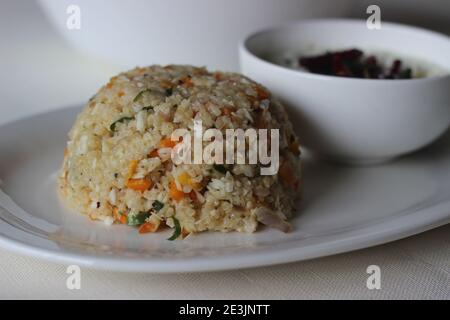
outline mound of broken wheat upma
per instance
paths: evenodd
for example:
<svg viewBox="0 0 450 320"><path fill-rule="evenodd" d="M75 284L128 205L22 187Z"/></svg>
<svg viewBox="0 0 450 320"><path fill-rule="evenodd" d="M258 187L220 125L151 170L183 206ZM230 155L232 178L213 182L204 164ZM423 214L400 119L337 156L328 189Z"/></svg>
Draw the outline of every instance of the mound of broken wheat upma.
<svg viewBox="0 0 450 320"><path fill-rule="evenodd" d="M120 223L138 227L141 233L154 232L164 225L174 229L174 238L205 230L252 232L256 230L259 222L284 231L291 229L287 220L294 212L294 202L300 187L300 166L298 141L283 107L260 85L241 75L233 73L209 72L205 69L188 66L169 65L137 68L114 77L90 100L77 118L70 132L59 183L59 190L64 199L70 206L96 220L102 220L109 224ZM276 175L260 175L261 164L175 164L171 158L171 150L178 143L170 139L172 132L179 127L192 131L194 120L201 120L203 129L216 128L222 131L234 128L256 128L279 129L279 169Z"/></svg>

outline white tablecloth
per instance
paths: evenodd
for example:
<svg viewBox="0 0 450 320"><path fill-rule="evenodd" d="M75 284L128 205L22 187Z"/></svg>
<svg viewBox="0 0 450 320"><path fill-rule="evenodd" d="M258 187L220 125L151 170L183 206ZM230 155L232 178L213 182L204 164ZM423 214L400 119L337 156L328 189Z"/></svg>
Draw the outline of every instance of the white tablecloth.
<svg viewBox="0 0 450 320"><path fill-rule="evenodd" d="M26 298L113 299L248 299L370 299L374 298L417 299L450 299L450 225L443 227L409 238L369 249L308 261L277 266L224 272L167 275L115 273L81 269L81 290L68 290L66 286L66 266L49 263L39 260L20 256L0 250L0 298ZM366 267L373 264L379 265L381 272L381 290L368 290L366 284L367 276Z"/></svg>
<svg viewBox="0 0 450 320"><path fill-rule="evenodd" d="M368 249L309 261L277 266L226 272L166 275L112 273L81 269L81 290L68 290L66 286L66 267L0 250L0 298L50 298L89 299L124 298L151 299L188 298L243 299L346 298L350 299L373 298L421 298L450 299L450 224L407 239ZM116 72L117 68L105 65L72 51L51 29L34 3L27 1L2 1L0 5L0 100L0 124L32 112L58 108L79 103ZM381 269L381 290L369 290L366 285L367 275L366 268L370 265L378 265Z"/></svg>

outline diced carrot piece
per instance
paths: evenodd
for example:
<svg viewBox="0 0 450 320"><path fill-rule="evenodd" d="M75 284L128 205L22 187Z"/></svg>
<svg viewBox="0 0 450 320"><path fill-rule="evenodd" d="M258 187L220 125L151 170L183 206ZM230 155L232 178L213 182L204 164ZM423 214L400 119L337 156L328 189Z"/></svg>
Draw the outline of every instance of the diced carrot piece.
<svg viewBox="0 0 450 320"><path fill-rule="evenodd" d="M119 91L117 95L118 95L119 98L125 95L126 94L122 91Z"/></svg>
<svg viewBox="0 0 450 320"><path fill-rule="evenodd" d="M119 208L115 207L113 209L113 215L115 219L115 221L119 221L122 224L126 224L127 222L127 218L125 214L120 214L118 209Z"/></svg>
<svg viewBox="0 0 450 320"><path fill-rule="evenodd" d="M183 86L187 88L193 87L194 84L193 83L191 77L187 77L189 76L185 77L181 79L182 83L182 87Z"/></svg>
<svg viewBox="0 0 450 320"><path fill-rule="evenodd" d="M110 80L106 86L107 89L111 89L116 81L117 80L117 76L113 76L115 77L110 78Z"/></svg>
<svg viewBox="0 0 450 320"><path fill-rule="evenodd" d="M182 230L182 234L181 234L183 239L187 237L189 234L190 236L190 232L186 230L183 228Z"/></svg>
<svg viewBox="0 0 450 320"><path fill-rule="evenodd" d="M178 189L175 183L176 182L171 181L169 184L169 197L176 201L179 201L184 198L185 195L183 191L179 190Z"/></svg>
<svg viewBox="0 0 450 320"><path fill-rule="evenodd" d="M171 137L167 137L167 138L162 139L160 143L160 147L168 148L172 148L176 146L178 142L179 141L174 141L169 138Z"/></svg>
<svg viewBox="0 0 450 320"><path fill-rule="evenodd" d="M159 226L157 223L151 222L146 222L140 226L138 230L139 233L142 234L148 233L152 233L156 231L158 231L157 230Z"/></svg>
<svg viewBox="0 0 450 320"><path fill-rule="evenodd" d="M144 178L140 179L131 179L127 180L125 185L129 188L136 191L143 191L147 190L151 188L153 184L152 181Z"/></svg>
<svg viewBox="0 0 450 320"><path fill-rule="evenodd" d="M149 157L158 157L158 151L159 150L155 149L153 150L149 153Z"/></svg>
<svg viewBox="0 0 450 320"><path fill-rule="evenodd" d="M269 97L269 93L260 86L256 86L255 89L257 92L258 99L261 100L268 99Z"/></svg>

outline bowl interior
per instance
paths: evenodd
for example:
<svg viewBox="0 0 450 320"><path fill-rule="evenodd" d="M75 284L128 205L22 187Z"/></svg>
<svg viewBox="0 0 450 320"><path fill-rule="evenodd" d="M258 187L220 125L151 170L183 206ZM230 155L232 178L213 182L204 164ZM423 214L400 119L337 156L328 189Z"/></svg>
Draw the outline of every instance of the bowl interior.
<svg viewBox="0 0 450 320"><path fill-rule="evenodd" d="M282 59L295 58L301 55L308 55L322 53L328 50L335 50L353 48L358 48L366 52L386 52L402 59L418 61L436 70L438 74L448 74L450 69L450 44L449 37L423 29L398 24L382 22L380 30L369 30L364 20L329 19L299 22L260 32L249 37L244 43L244 47L251 53L257 57L273 63L283 64Z"/></svg>

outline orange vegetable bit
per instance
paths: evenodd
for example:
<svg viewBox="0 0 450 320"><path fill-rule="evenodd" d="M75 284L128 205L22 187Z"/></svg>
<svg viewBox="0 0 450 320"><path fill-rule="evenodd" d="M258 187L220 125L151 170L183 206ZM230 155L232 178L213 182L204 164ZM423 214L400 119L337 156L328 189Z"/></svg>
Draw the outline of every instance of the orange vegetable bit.
<svg viewBox="0 0 450 320"><path fill-rule="evenodd" d="M182 84L181 85L187 88L190 88L194 86L193 82L192 81L191 77L187 76L181 79Z"/></svg>
<svg viewBox="0 0 450 320"><path fill-rule="evenodd" d="M188 231L183 228L182 231L182 235L181 233L182 239L183 239L190 235L192 233Z"/></svg>
<svg viewBox="0 0 450 320"><path fill-rule="evenodd" d="M126 184L126 187L136 191L144 191L149 189L152 187L153 183L152 181L148 179L143 178L141 179L131 179L127 180Z"/></svg>
<svg viewBox="0 0 450 320"><path fill-rule="evenodd" d="M175 147L178 143L178 141L172 141L170 137L166 137L160 141L160 147L165 148L171 148Z"/></svg>
<svg viewBox="0 0 450 320"><path fill-rule="evenodd" d="M107 89L111 89L116 81L117 80L117 76L113 76L115 77L110 78L110 80L106 86Z"/></svg>
<svg viewBox="0 0 450 320"><path fill-rule="evenodd" d="M262 100L267 99L269 98L269 94L265 89L260 86L256 86L255 89L257 92L258 100Z"/></svg>
<svg viewBox="0 0 450 320"><path fill-rule="evenodd" d="M187 172L182 172L177 178L181 185L185 186L186 185L190 186L192 188L197 189L198 187L198 183L195 182Z"/></svg>
<svg viewBox="0 0 450 320"><path fill-rule="evenodd" d="M158 156L158 151L159 150L155 149L153 150L149 153L149 157L153 158L154 157L158 157L159 155Z"/></svg>
<svg viewBox="0 0 450 320"><path fill-rule="evenodd" d="M122 224L126 224L127 222L127 216L124 214L120 214L118 208L116 207L113 208L113 213L114 219Z"/></svg>
<svg viewBox="0 0 450 320"><path fill-rule="evenodd" d="M146 222L140 226L138 230L138 231L140 234L151 233L155 232L158 230L159 224L152 222Z"/></svg>
<svg viewBox="0 0 450 320"><path fill-rule="evenodd" d="M175 183L176 182L171 181L169 184L169 197L176 201L179 201L183 199L185 195L183 191L179 190L178 189Z"/></svg>
<svg viewBox="0 0 450 320"><path fill-rule="evenodd" d="M131 160L128 168L127 179L127 180L131 178L131 176L133 176L136 170L138 165L138 161L136 160Z"/></svg>
<svg viewBox="0 0 450 320"><path fill-rule="evenodd" d="M178 177L178 181L183 185L189 185L191 180L191 178L188 173L184 172L182 172Z"/></svg>

